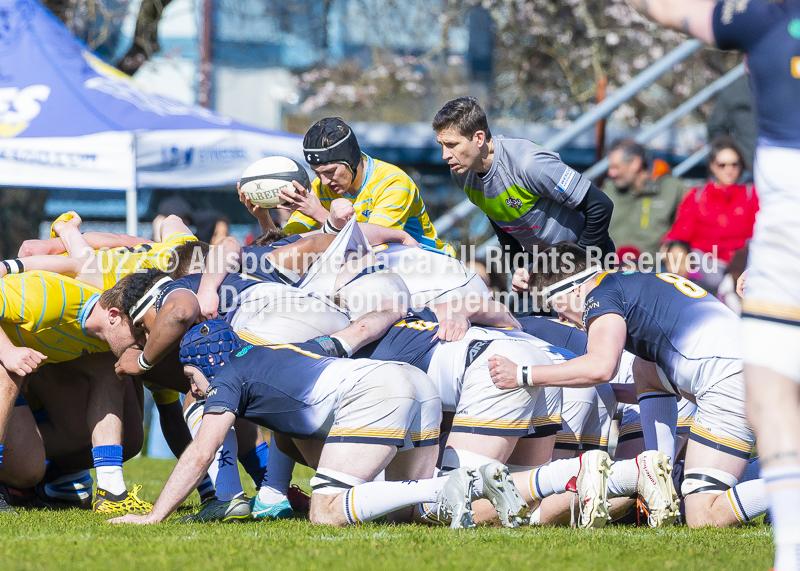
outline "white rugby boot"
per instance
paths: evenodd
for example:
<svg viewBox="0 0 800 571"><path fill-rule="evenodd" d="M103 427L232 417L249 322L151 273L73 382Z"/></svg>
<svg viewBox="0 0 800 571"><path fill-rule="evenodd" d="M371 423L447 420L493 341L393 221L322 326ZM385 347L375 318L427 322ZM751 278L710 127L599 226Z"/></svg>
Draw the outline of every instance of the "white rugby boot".
<svg viewBox="0 0 800 571"><path fill-rule="evenodd" d="M515 528L525 522L525 514L528 507L515 485L507 467L499 462L492 462L480 467L479 471L483 481L483 497L491 502L497 512L503 527Z"/></svg>
<svg viewBox="0 0 800 571"><path fill-rule="evenodd" d="M648 526L654 528L673 525L679 514L679 507L678 496L671 475L672 467L669 462L669 457L661 451L650 450L642 453L635 458L639 473L637 484L637 490L646 509Z"/></svg>
<svg viewBox="0 0 800 571"><path fill-rule="evenodd" d="M473 468L462 467L451 471L447 481L437 497L437 519L444 523L449 521L451 529L462 529L475 527L472 517L474 513L471 509L474 482L477 477L477 472Z"/></svg>
<svg viewBox="0 0 800 571"><path fill-rule="evenodd" d="M575 484L578 495L579 512L576 525L582 528L601 528L610 520L607 483L612 463L608 454L601 450L592 450L580 455L580 467Z"/></svg>

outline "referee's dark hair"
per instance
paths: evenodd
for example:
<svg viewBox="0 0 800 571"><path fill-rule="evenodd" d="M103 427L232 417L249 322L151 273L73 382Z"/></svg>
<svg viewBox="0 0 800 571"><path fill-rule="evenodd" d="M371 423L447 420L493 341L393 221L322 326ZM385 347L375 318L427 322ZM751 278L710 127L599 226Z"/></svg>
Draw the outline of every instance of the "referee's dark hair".
<svg viewBox="0 0 800 571"><path fill-rule="evenodd" d="M630 138L616 140L608 150L608 154L617 151L622 151L625 163L630 163L634 157L640 158L643 169L648 169L652 162L652 158L650 152L641 144Z"/></svg>
<svg viewBox="0 0 800 571"><path fill-rule="evenodd" d="M448 101L437 113L432 123L435 133L452 127L463 136L471 139L477 131L483 131L487 141L491 140L491 136L486 115L474 97L463 97Z"/></svg>

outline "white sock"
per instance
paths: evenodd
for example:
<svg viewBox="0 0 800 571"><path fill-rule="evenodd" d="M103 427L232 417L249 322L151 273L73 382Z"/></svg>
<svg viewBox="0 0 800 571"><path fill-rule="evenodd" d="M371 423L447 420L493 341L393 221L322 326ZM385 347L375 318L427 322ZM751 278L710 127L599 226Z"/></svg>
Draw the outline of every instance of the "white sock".
<svg viewBox="0 0 800 571"><path fill-rule="evenodd" d="M561 493L566 491L566 487L571 479L577 476L580 468L580 458L572 458L553 461L547 464L532 470L527 474L528 491L532 498L537 501L553 494Z"/></svg>
<svg viewBox="0 0 800 571"><path fill-rule="evenodd" d="M608 493L609 497L622 496L630 495L637 492L637 487L639 471L635 458L629 460L622 460L614 462L611 468L612 473L608 480Z"/></svg>
<svg viewBox="0 0 800 571"><path fill-rule="evenodd" d="M659 450L671 459L675 458L675 447L676 431L678 416L676 396L658 392L645 392L638 396L642 429L644 436L646 450Z"/></svg>
<svg viewBox="0 0 800 571"><path fill-rule="evenodd" d="M773 467L762 467L761 472L765 482L776 548L775 571L800 571L800 465L784 465Z"/></svg>
<svg viewBox="0 0 800 571"><path fill-rule="evenodd" d="M208 474L213 482L216 492L216 497L222 501L229 501L243 492L238 470L237 458L238 452L238 444L236 439L235 430L231 428L222 446L217 452L214 460L209 467ZM201 406L194 406L188 410L186 421L193 439L199 430L202 423L203 410Z"/></svg>
<svg viewBox="0 0 800 571"><path fill-rule="evenodd" d="M276 504L281 502L287 500L287 493L290 485L295 464L294 460L281 452L276 445L274 435L271 438L269 446L269 455L267 461L267 471L264 483L259 490L258 498L261 503L270 504Z"/></svg>
<svg viewBox="0 0 800 571"><path fill-rule="evenodd" d="M100 466L96 468L97 482L97 487L102 489L116 496L126 492L126 487L123 475L123 470L122 466Z"/></svg>
<svg viewBox="0 0 800 571"><path fill-rule="evenodd" d="M746 522L765 513L768 507L767 502L767 494L764 480L760 479L756 479L741 483L729 489L726 493L727 498L731 505L733 511L740 523Z"/></svg>
<svg viewBox="0 0 800 571"><path fill-rule="evenodd" d="M343 499L343 507L348 523L353 524L370 521L383 515L408 506L436 501L439 493L447 481L448 477L435 478L410 481L378 482L369 482L355 486L346 492Z"/></svg>

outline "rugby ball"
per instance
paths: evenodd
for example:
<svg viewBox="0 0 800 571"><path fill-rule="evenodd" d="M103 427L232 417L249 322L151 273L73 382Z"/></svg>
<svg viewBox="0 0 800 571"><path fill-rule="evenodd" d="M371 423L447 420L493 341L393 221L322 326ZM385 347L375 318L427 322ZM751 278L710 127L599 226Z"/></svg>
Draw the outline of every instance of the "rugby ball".
<svg viewBox="0 0 800 571"><path fill-rule="evenodd" d="M304 188L308 189L310 184L307 172L299 163L287 157L274 156L262 159L249 166L244 172L241 178L240 183L243 194L249 198L252 203L266 209L273 209L284 202L279 196L279 190L292 191L297 191L291 181L296 181Z"/></svg>

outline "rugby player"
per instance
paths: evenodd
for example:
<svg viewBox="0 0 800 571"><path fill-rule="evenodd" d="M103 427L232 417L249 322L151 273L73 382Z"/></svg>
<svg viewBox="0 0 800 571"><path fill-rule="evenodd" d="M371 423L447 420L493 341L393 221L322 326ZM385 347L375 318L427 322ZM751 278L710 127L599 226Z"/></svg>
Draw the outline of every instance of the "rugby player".
<svg viewBox="0 0 800 571"><path fill-rule="evenodd" d="M237 416L244 416L260 425L291 436L317 475L312 479L311 522L316 525L352 525L388 515L391 521L410 521L414 516L414 506L424 502L435 502L443 519L450 518L452 528L472 527L470 504L475 487L480 488L479 494L502 504L514 489L501 479L506 467L496 462L476 469L460 469L446 477L434 478L441 408L434 386L425 375L409 365L329 358L317 342L264 346L242 345L227 323L214 320L195 326L181 343L181 358L196 393L206 396L206 417L194 442L184 453L151 512L146 516L126 516L110 522L145 524L162 522L194 489ZM385 469L387 481L372 481ZM295 373L300 369L306 373L301 379Z"/></svg>
<svg viewBox="0 0 800 571"><path fill-rule="evenodd" d="M586 354L558 365L530 369L527 374L523 363L515 363L500 355L492 356L492 378L499 388L517 387L519 374L523 384L538 386L592 386L609 382L616 374L624 348L656 366L658 381L651 386L648 395L682 394L695 400L698 409L690 434L685 463L685 478L682 486L688 526L695 527L710 525L721 527L748 521L766 510L766 495L763 480L742 481L755 438L744 418L744 387L738 317L719 301L697 285L679 276L667 273L649 274L634 272L607 273L598 266L587 267L586 252L575 244L558 244L540 257L532 288L541 294L546 305L571 322L585 329L588 335ZM662 406L650 411L655 419L661 411L671 433L673 456L676 419L674 398L659 395ZM665 477L665 494L675 495L671 480ZM677 505L670 505L665 510L675 515ZM642 407L643 429L648 420Z"/></svg>
<svg viewBox="0 0 800 571"><path fill-rule="evenodd" d="M277 209L293 213L282 230L288 234L304 233L316 229L335 234L342 229L350 216L354 215L358 221L407 231L419 244L455 255L453 248L439 238L430 220L419 191L412 179L398 167L372 158L362 152L354 132L340 117L328 117L316 122L306 133L303 143L305 158L317 176L307 190L295 181L296 192L280 191L279 196L286 202ZM255 208L240 191L240 199L259 220L264 232L274 227L268 211ZM335 215L333 202L346 207Z"/></svg>
<svg viewBox="0 0 800 571"><path fill-rule="evenodd" d="M758 438L763 477L767 486L776 546L775 570L800 570L800 461L800 351L800 291L797 286L800 275L800 184L794 173L800 156L800 55L800 3L796 0L777 1L763 0L708 2L685 0L631 0L637 9L660 23L686 32L707 43L722 49L738 49L746 55L757 115L758 133L754 172L761 208L750 244L747 283L742 309L748 418Z"/></svg>
<svg viewBox="0 0 800 571"><path fill-rule="evenodd" d="M112 351L119 356L142 337L133 328L130 320L119 312L119 300L110 293L105 293L69 278L48 272L23 272L2 277L2 310L0 314L0 406L0 455L15 402L29 374L43 364L69 361L86 354ZM94 464L98 469L98 488L94 509L106 513L132 510L143 511L150 507L136 497L135 491L128 493L122 474L122 403L125 385L123 381L109 383L107 376L89 374L88 410L93 412L87 420L92 431ZM37 458L36 446L31 445L31 458Z"/></svg>
<svg viewBox="0 0 800 571"><path fill-rule="evenodd" d="M574 241L585 247L598 247L603 255L615 251L608 231L614 204L600 189L562 162L558 154L542 148L531 141L491 134L485 113L474 97L462 97L446 103L437 113L433 121L433 128L442 150L442 159L448 163L453 179L471 201L486 214L501 244L516 265L520 262L518 254L540 250L565 240ZM524 290L527 277L521 272L514 283L515 289Z"/></svg>

